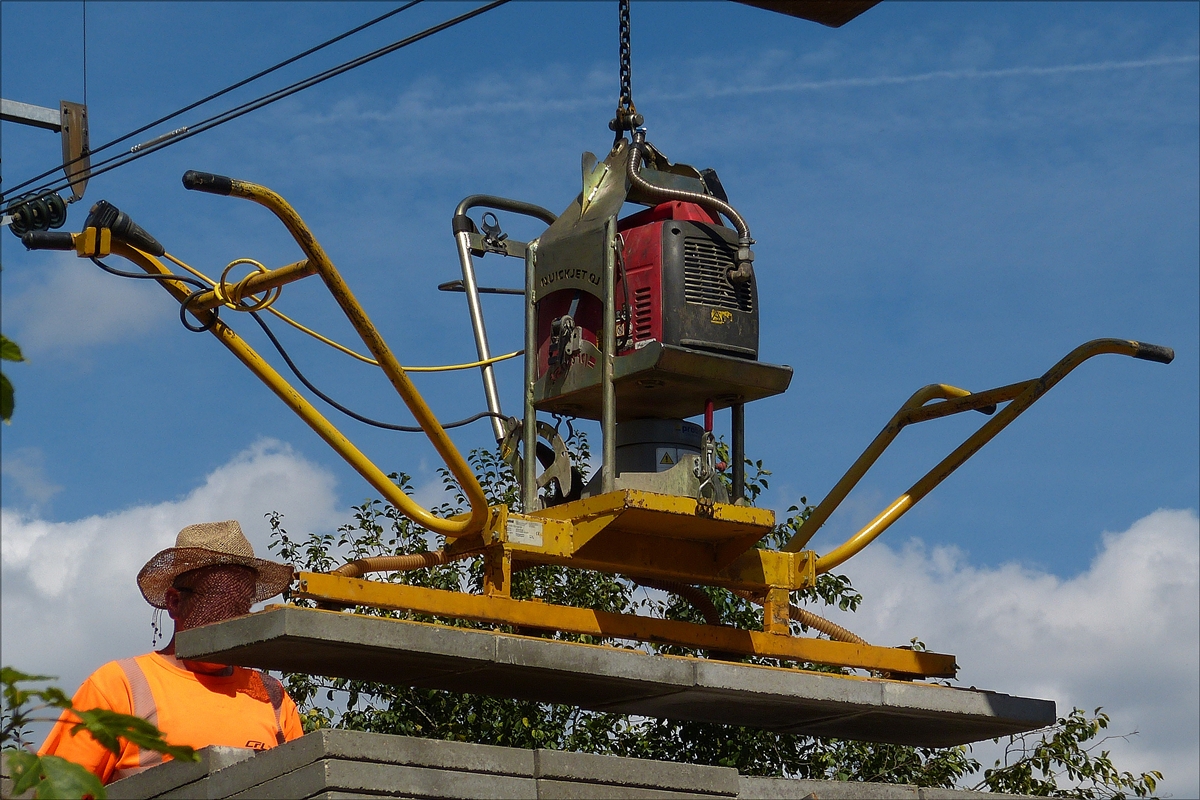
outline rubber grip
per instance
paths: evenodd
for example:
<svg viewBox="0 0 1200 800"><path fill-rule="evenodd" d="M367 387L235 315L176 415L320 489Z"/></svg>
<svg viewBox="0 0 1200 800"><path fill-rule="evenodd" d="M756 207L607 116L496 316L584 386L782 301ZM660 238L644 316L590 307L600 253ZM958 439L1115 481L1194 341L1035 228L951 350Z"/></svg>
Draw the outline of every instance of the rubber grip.
<svg viewBox="0 0 1200 800"><path fill-rule="evenodd" d="M1137 342L1134 357L1140 359L1152 361L1165 364L1169 364L1173 361L1175 354L1173 349L1165 346L1147 343Z"/></svg>
<svg viewBox="0 0 1200 800"><path fill-rule="evenodd" d="M190 170L185 172L182 178L183 185L185 189L225 196L231 195L232 189L232 179L224 176Z"/></svg>
<svg viewBox="0 0 1200 800"><path fill-rule="evenodd" d="M466 232L471 233L477 232L476 227L471 219L464 214L452 216L452 229L454 234Z"/></svg>
<svg viewBox="0 0 1200 800"><path fill-rule="evenodd" d="M21 236L22 243L29 250L61 250L70 251L75 249L73 235L66 232L30 231Z"/></svg>

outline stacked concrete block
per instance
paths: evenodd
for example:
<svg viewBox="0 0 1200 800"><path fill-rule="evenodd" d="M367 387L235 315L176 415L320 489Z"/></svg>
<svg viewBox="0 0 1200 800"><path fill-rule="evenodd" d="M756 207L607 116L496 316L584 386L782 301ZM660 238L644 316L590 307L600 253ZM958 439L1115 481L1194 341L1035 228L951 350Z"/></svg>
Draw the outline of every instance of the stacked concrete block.
<svg viewBox="0 0 1200 800"><path fill-rule="evenodd" d="M238 748L213 747L202 750L200 763L170 762L110 785L107 794L114 800L142 800L150 798L261 799L380 797L399 798L501 798L583 800L589 798L697 798L776 798L780 800L838 800L842 798L893 800L962 800L998 797L990 794L883 784L808 781L740 776L735 769L549 750L532 750L326 729L260 754Z"/></svg>

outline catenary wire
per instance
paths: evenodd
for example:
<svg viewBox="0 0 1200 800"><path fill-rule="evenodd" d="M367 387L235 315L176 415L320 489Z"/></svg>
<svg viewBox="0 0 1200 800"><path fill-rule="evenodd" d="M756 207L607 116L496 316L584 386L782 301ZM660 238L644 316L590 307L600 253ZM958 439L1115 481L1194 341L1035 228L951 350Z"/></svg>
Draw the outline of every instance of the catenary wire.
<svg viewBox="0 0 1200 800"><path fill-rule="evenodd" d="M214 116L190 128L182 129L179 135L157 142L137 152L113 157L103 162L103 166L88 171L89 178L100 175L164 148L206 131L351 70L473 18L504 4L510 0L494 0L492 2L428 28L377 50L225 112ZM67 180L45 185L34 192L40 193L61 191L71 185Z"/></svg>
<svg viewBox="0 0 1200 800"><path fill-rule="evenodd" d="M336 43L350 36L404 11L423 0L411 0L408 3L371 20L324 42L218 91L91 150L86 154L54 167L15 186L0 197L10 196L23 187L53 174L63 167L68 167L88 156L94 155L211 101ZM84 100L85 106L87 101L86 46L86 0L84 6Z"/></svg>

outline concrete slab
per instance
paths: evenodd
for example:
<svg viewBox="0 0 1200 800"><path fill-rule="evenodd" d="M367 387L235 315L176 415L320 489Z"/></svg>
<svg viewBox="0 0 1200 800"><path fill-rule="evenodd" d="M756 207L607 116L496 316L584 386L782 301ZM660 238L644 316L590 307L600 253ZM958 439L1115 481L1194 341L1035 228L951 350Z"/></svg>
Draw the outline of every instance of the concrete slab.
<svg viewBox="0 0 1200 800"><path fill-rule="evenodd" d="M173 761L168 761L157 768L146 771L115 782L108 786L106 792L110 800L121 800L158 796L190 786L206 778L212 773L254 757L255 751L247 748L223 746L211 746L198 751L199 761L190 763ZM198 788L192 796L206 796Z"/></svg>
<svg viewBox="0 0 1200 800"><path fill-rule="evenodd" d="M739 800L998 800L1033 800L1033 797L968 790L918 787L910 785L841 781L811 780L741 776Z"/></svg>
<svg viewBox="0 0 1200 800"><path fill-rule="evenodd" d="M537 787L533 778L525 778L354 761L328 759L317 762L267 781L229 797L257 800L308 798L323 791L338 791L377 796L382 788L402 791L405 795L426 798L487 798L491 800L525 800L537 795Z"/></svg>
<svg viewBox="0 0 1200 800"><path fill-rule="evenodd" d="M739 798L761 800L921 800L920 790L915 786L896 784L802 780L742 776Z"/></svg>
<svg viewBox="0 0 1200 800"><path fill-rule="evenodd" d="M573 782L600 785L612 791L640 788L681 792L710 798L716 796L736 797L740 791L738 771L731 768L542 749L537 751L536 773L540 785L545 782ZM542 797L554 796L542 791Z"/></svg>
<svg viewBox="0 0 1200 800"><path fill-rule="evenodd" d="M638 787L621 786L553 780L538 780L538 800L710 800L714 795Z"/></svg>
<svg viewBox="0 0 1200 800"><path fill-rule="evenodd" d="M799 800L858 800L981 800L1006 796L976 792L873 783L798 780L741 776L729 768L547 750L530 750L328 729L260 753L233 748L206 748L198 764L167 763L108 787L110 798L201 798L208 800L231 798L344 798L368 796L397 798L656 798Z"/></svg>
<svg viewBox="0 0 1200 800"><path fill-rule="evenodd" d="M694 658L655 656L622 648L581 645L529 637L285 606L179 634L176 649L181 657L264 668L576 705L589 709L740 725L777 731L923 746L951 746L1032 730L1054 723L1054 702L937 685L840 676Z"/></svg>
<svg viewBox="0 0 1200 800"><path fill-rule="evenodd" d="M535 751L466 743L383 735L356 731L325 729L264 753L252 761L237 764L208 777L208 797L229 797L255 788L324 760L335 760L427 768L462 774L482 773L498 777L512 777L531 782L535 774ZM314 779L321 788L340 789L349 788L320 782L340 779L339 772L337 776Z"/></svg>

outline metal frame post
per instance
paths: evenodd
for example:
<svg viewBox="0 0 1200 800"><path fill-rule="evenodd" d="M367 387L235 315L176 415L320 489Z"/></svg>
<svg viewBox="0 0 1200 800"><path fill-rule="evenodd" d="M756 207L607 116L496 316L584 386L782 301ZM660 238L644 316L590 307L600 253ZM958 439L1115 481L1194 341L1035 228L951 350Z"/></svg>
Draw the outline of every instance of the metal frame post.
<svg viewBox="0 0 1200 800"><path fill-rule="evenodd" d="M464 289L467 299L469 312L479 360L484 362L492 357L489 346L470 247L470 233L463 231L455 234L462 272ZM493 364L486 364L480 367L488 410L495 414L502 413ZM505 432L501 418L493 416L490 420L495 436L498 441L504 438Z"/></svg>
<svg viewBox="0 0 1200 800"><path fill-rule="evenodd" d="M536 306L534 301L535 265L538 241L534 240L527 245L525 264L525 338L524 373L525 380L522 439L524 452L520 477L521 485L522 506L525 514L537 510L539 504L536 481L537 462L536 457L537 434L536 427L536 410L534 406L534 388L537 378Z"/></svg>
<svg viewBox="0 0 1200 800"><path fill-rule="evenodd" d="M615 448L616 401L614 379L616 339L615 332L616 322L615 305L616 217L612 216L605 222L605 254L603 272L604 309L601 376L602 396L602 447L601 488L602 494L615 491Z"/></svg>
<svg viewBox="0 0 1200 800"><path fill-rule="evenodd" d="M745 499L745 460L744 447L745 425L744 404L740 402L731 404L731 433L732 489L733 503Z"/></svg>

